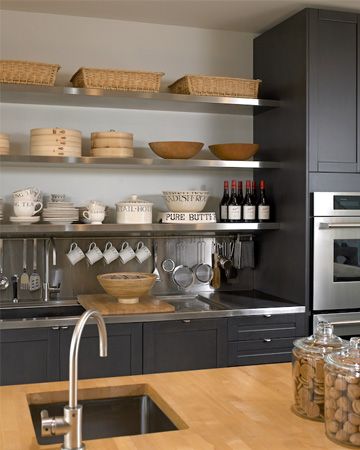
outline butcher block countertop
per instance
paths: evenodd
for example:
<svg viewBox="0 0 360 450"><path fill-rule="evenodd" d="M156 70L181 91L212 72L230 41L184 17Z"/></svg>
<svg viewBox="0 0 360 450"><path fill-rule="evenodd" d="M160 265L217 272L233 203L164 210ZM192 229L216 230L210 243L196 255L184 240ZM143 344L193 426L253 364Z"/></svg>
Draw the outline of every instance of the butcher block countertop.
<svg viewBox="0 0 360 450"><path fill-rule="evenodd" d="M324 431L324 424L300 418L291 412L292 397L291 370L290 364L273 364L219 369L85 380L79 381L79 404L83 398L103 398L112 396L148 393L163 411L167 414L180 430L152 434L84 441L88 450L181 450L226 450L230 449L253 450L294 450L309 449L329 450L342 448L326 438ZM66 399L68 382L47 383L0 387L0 450L16 450L59 449L60 445L39 446L36 441L27 402L57 401Z"/></svg>

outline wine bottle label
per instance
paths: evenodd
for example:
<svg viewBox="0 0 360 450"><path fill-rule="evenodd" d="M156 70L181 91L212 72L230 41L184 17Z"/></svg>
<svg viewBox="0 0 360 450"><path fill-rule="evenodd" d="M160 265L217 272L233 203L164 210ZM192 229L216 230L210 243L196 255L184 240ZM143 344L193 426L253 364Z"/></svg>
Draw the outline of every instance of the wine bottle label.
<svg viewBox="0 0 360 450"><path fill-rule="evenodd" d="M270 216L270 207L267 205L259 205L258 210L258 216L259 220L269 220Z"/></svg>
<svg viewBox="0 0 360 450"><path fill-rule="evenodd" d="M255 206L245 205L244 206L244 220L255 220Z"/></svg>
<svg viewBox="0 0 360 450"><path fill-rule="evenodd" d="M231 220L240 220L241 218L241 206L238 205L238 206L229 205L228 208L228 219Z"/></svg>
<svg viewBox="0 0 360 450"><path fill-rule="evenodd" d="M228 209L226 205L221 205L221 219L223 220L228 218Z"/></svg>

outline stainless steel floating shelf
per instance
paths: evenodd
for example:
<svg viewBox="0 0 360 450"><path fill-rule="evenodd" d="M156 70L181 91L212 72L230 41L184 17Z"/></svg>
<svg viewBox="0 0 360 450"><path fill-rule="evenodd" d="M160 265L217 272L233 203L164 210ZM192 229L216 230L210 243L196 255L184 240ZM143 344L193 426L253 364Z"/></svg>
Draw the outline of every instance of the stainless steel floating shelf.
<svg viewBox="0 0 360 450"><path fill-rule="evenodd" d="M25 155L2 155L0 159L1 166L43 167L62 168L93 168L116 169L136 169L140 170L149 168L160 170L176 170L180 169L187 170L212 169L252 169L261 168L265 169L280 168L281 166L279 162L265 161L234 161L191 159L187 160L182 159L138 158L106 158L84 157L49 157Z"/></svg>
<svg viewBox="0 0 360 450"><path fill-rule="evenodd" d="M158 93L128 92L98 89L89 89L69 87L48 87L23 85L1 84L1 103L10 103L53 105L91 107L98 107L128 109L156 110L165 111L237 114L244 115L253 114L254 108L266 109L280 106L280 102L276 100L255 99L231 97L201 96L174 94L163 92Z"/></svg>
<svg viewBox="0 0 360 450"><path fill-rule="evenodd" d="M49 237L53 236L57 237L76 236L103 236L103 237L120 235L137 236L151 235L158 236L185 235L208 234L212 235L221 233L225 234L250 231L253 232L265 230L276 230L280 228L280 224L275 222L269 223L256 223L223 224L223 223L198 224L161 224L157 223L151 224L124 225L120 224L110 224L94 225L78 224L60 225L38 224L24 225L0 224L0 238L19 237Z"/></svg>

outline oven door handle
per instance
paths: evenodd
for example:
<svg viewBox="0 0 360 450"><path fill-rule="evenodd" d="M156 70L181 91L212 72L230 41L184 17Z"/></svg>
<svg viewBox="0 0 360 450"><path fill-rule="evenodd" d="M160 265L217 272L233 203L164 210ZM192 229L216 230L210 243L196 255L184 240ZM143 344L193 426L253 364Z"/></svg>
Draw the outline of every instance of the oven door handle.
<svg viewBox="0 0 360 450"><path fill-rule="evenodd" d="M340 325L347 325L356 324L360 324L360 320L348 320L346 321L329 321L330 324L335 326Z"/></svg>
<svg viewBox="0 0 360 450"><path fill-rule="evenodd" d="M340 228L360 228L360 223L326 223L323 222L319 223L319 229L323 229Z"/></svg>

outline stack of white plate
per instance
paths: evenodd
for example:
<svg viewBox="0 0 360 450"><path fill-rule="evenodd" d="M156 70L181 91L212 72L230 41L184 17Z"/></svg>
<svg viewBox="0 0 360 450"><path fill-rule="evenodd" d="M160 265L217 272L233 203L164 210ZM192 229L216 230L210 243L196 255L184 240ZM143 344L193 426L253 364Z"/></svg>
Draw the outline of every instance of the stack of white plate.
<svg viewBox="0 0 360 450"><path fill-rule="evenodd" d="M4 221L3 220L3 213L4 203L2 198L0 198L0 222Z"/></svg>
<svg viewBox="0 0 360 450"><path fill-rule="evenodd" d="M42 217L44 222L48 222L54 224L62 225L63 224L68 224L79 221L79 210L73 206L73 203L69 202L53 202L49 201L47 204L47 208L43 209Z"/></svg>
<svg viewBox="0 0 360 450"><path fill-rule="evenodd" d="M114 131L113 129L109 131L101 132L95 132L91 133L91 155L95 157L129 158L134 156L133 141L133 134L131 133Z"/></svg>
<svg viewBox="0 0 360 450"><path fill-rule="evenodd" d="M73 157L81 157L81 132L77 130L54 128L37 128L31 130L30 149L30 154L38 156L50 156Z"/></svg>
<svg viewBox="0 0 360 450"><path fill-rule="evenodd" d="M10 145L9 142L9 137L7 134L1 133L0 134L0 155L5 155L9 154L9 149Z"/></svg>

